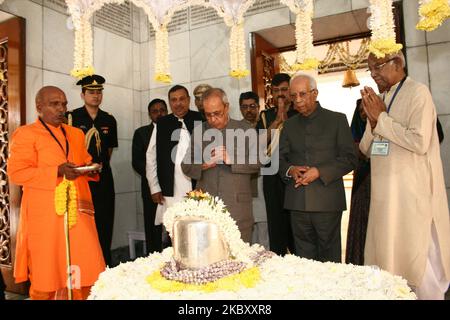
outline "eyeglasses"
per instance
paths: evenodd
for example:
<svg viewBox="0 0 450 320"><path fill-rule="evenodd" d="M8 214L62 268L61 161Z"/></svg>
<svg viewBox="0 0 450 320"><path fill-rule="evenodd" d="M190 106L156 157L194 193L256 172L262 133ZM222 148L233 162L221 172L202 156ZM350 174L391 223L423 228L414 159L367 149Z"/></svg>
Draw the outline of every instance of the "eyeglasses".
<svg viewBox="0 0 450 320"><path fill-rule="evenodd" d="M246 105L244 104L240 106L241 109L246 110L255 110L259 108L259 106L257 104L253 103L252 104Z"/></svg>
<svg viewBox="0 0 450 320"><path fill-rule="evenodd" d="M273 87L272 90L273 93L286 92L289 90L289 87L280 87L282 88Z"/></svg>
<svg viewBox="0 0 450 320"><path fill-rule="evenodd" d="M375 65L371 68L370 66L366 71L371 73L376 72L378 72L382 70L382 68L390 62L394 60L396 58L392 58L388 60L383 63Z"/></svg>
<svg viewBox="0 0 450 320"><path fill-rule="evenodd" d="M206 113L204 114L207 119L211 119L214 118L219 119L223 118L224 114L224 111L215 111L217 112L208 113L204 112Z"/></svg>
<svg viewBox="0 0 450 320"><path fill-rule="evenodd" d="M314 89L304 92L291 93L290 96L292 100L293 98L293 100L297 98L297 97L301 97L299 98L304 99L307 95L315 90L316 89Z"/></svg>

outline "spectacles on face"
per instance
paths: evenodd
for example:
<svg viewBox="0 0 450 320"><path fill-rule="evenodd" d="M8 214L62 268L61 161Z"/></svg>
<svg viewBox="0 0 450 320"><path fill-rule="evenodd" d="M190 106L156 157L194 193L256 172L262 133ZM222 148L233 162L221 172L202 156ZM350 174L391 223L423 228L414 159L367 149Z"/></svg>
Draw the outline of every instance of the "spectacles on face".
<svg viewBox="0 0 450 320"><path fill-rule="evenodd" d="M366 71L372 73L376 72L380 72L383 68L386 65L390 62L394 60L396 58L391 58L383 63L374 65L373 67L369 67Z"/></svg>
<svg viewBox="0 0 450 320"><path fill-rule="evenodd" d="M245 104L244 104L239 107L243 110L256 110L260 107L257 104L253 103L251 104L247 104L249 105Z"/></svg>
<svg viewBox="0 0 450 320"><path fill-rule="evenodd" d="M316 89L314 89L304 92L291 93L290 96L292 100L294 100L298 97L301 97L299 98L303 99L308 95L310 95L308 94L312 92Z"/></svg>
<svg viewBox="0 0 450 320"><path fill-rule="evenodd" d="M214 119L219 119L223 118L224 114L224 111L218 111L210 113L205 112L205 116L207 119L211 119L216 118Z"/></svg>
<svg viewBox="0 0 450 320"><path fill-rule="evenodd" d="M276 88L278 87L273 87L272 90L273 93L287 92L289 91L289 87L284 87Z"/></svg>

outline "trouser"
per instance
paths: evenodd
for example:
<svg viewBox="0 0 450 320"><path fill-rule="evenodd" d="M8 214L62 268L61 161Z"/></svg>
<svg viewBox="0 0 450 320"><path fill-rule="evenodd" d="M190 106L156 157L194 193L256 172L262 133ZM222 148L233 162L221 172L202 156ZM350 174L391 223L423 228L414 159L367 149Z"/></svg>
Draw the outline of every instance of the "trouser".
<svg viewBox="0 0 450 320"><path fill-rule="evenodd" d="M268 229L267 222L263 221L265 222L255 222L253 226L252 237L252 244L256 243L261 245L267 250L269 250L270 246L269 242Z"/></svg>
<svg viewBox="0 0 450 320"><path fill-rule="evenodd" d="M425 272L420 286L416 288L415 292L419 300L443 300L446 292L449 287L449 282L446 278L441 257L440 249L436 229L433 221L431 232L432 237L428 253Z"/></svg>
<svg viewBox="0 0 450 320"><path fill-rule="evenodd" d="M296 249L296 253L301 257L324 262L327 261L341 263L341 224L342 212L318 212L296 211L291 211L291 223Z"/></svg>
<svg viewBox="0 0 450 320"><path fill-rule="evenodd" d="M31 285L29 293L31 300L68 300L68 288L63 288L56 291L50 292L46 292L34 290L32 285ZM86 300L90 294L91 286L86 287L82 287L79 289L72 289L72 300Z"/></svg>
<svg viewBox="0 0 450 320"><path fill-rule="evenodd" d="M141 184L142 195L144 214L144 223L146 243L147 248L149 253L158 252L162 252L162 225L155 225L155 218L157 206L157 202L155 204L151 198L149 187Z"/></svg>
<svg viewBox="0 0 450 320"><path fill-rule="evenodd" d="M295 247L289 218L290 212L284 209L284 190L285 186L280 177L277 175L267 175L263 176L263 188L267 214L268 232L269 234L270 250L279 255L283 255L289 252L293 254L295 251Z"/></svg>
<svg viewBox="0 0 450 320"><path fill-rule="evenodd" d="M97 231L104 258L106 264L111 267L111 247L114 221L115 199L114 183L111 168L107 167L104 167L101 172L99 182L89 182L95 213L95 219Z"/></svg>

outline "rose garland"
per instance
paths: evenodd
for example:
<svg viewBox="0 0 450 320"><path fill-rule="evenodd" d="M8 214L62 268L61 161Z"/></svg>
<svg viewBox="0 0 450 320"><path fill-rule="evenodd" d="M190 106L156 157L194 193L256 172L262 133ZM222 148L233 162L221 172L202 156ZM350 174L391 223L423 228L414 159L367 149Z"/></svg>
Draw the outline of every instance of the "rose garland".
<svg viewBox="0 0 450 320"><path fill-rule="evenodd" d="M416 29L426 31L432 31L441 25L444 21L450 17L450 0L419 0L420 5L419 10L420 22L416 25Z"/></svg>
<svg viewBox="0 0 450 320"><path fill-rule="evenodd" d="M371 16L369 21L371 32L372 30L371 42L369 46L369 51L374 54L378 58L382 58L387 54L392 54L397 52L403 48L402 44L396 43L396 37L394 27L394 22L392 10L392 0L370 0L370 6Z"/></svg>
<svg viewBox="0 0 450 320"><path fill-rule="evenodd" d="M60 184L56 187L55 192L55 210L58 216L63 216L67 212L68 216L68 220L69 228L71 228L76 224L77 220L77 194L76 187L74 181L68 180L64 177Z"/></svg>
<svg viewBox="0 0 450 320"><path fill-rule="evenodd" d="M308 70L317 69L320 61L313 56L313 39L312 28L313 6L313 0L280 0L280 2L288 6L292 12L296 14L296 28L295 32L296 42L296 61L291 67L294 71L303 70Z"/></svg>

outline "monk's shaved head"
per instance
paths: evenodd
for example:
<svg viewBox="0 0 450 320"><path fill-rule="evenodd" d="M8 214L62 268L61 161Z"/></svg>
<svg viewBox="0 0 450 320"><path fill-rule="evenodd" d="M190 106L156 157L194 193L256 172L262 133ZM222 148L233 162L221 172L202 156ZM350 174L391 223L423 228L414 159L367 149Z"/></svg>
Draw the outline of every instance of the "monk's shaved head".
<svg viewBox="0 0 450 320"><path fill-rule="evenodd" d="M58 91L62 93L64 93L61 89L55 86L44 86L38 91L36 95L35 100L36 105L40 104L43 102L50 92Z"/></svg>
<svg viewBox="0 0 450 320"><path fill-rule="evenodd" d="M67 110L67 100L64 92L60 88L53 86L45 86L40 89L37 93L35 99L37 112L42 121L46 123L56 127L60 125L65 121L65 113Z"/></svg>

